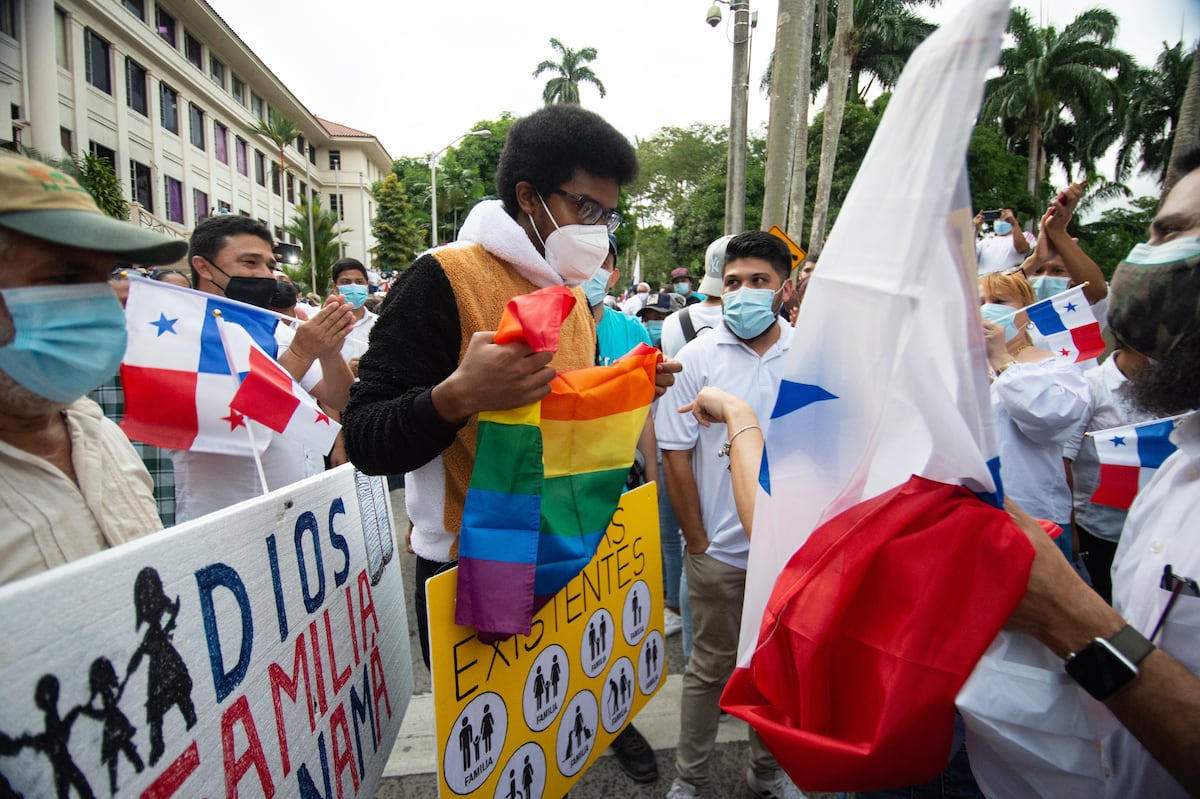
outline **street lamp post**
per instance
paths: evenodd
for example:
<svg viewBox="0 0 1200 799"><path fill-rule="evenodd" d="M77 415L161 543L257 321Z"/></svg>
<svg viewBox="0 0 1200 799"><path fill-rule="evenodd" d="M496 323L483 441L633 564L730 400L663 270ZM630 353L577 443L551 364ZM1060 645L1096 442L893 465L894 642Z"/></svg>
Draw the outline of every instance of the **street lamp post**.
<svg viewBox="0 0 1200 799"><path fill-rule="evenodd" d="M745 215L749 63L751 30L753 23L748 0L716 0L708 11L707 22L714 27L720 22L720 11L717 3L723 3L729 6L733 16L733 55L731 85L731 98L725 215L725 234L736 234L744 231Z"/></svg>
<svg viewBox="0 0 1200 799"><path fill-rule="evenodd" d="M436 248L438 244L437 227L436 166L438 158L458 142L470 136L477 136L485 139L490 137L491 131L487 129L481 129L467 132L459 136L435 153L429 157L428 163L431 175L431 247Z"/></svg>

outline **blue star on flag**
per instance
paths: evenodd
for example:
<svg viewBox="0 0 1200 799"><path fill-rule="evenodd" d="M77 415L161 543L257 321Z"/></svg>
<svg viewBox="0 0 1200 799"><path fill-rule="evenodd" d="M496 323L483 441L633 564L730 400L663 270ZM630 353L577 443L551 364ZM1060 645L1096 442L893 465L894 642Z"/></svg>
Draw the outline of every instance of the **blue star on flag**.
<svg viewBox="0 0 1200 799"><path fill-rule="evenodd" d="M1077 310L1077 306L1072 302L1064 306L1064 310L1068 312L1072 312Z"/></svg>
<svg viewBox="0 0 1200 799"><path fill-rule="evenodd" d="M178 318L168 319L161 311L159 320L147 323L158 328L157 337L161 336L167 332L178 335L177 331L174 328L175 323L178 322Z"/></svg>
<svg viewBox="0 0 1200 799"><path fill-rule="evenodd" d="M1115 436L1111 439L1111 443L1115 446L1125 446L1125 441L1124 436Z"/></svg>
<svg viewBox="0 0 1200 799"><path fill-rule="evenodd" d="M781 383L777 400L771 415L772 419L781 417L814 403L839 398L820 386L783 380Z"/></svg>

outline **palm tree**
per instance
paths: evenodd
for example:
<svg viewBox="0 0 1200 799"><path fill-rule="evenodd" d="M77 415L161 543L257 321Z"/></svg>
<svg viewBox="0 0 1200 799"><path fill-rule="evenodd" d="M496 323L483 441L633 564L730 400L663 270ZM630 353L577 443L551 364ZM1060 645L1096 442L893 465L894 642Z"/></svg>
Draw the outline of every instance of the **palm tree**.
<svg viewBox="0 0 1200 799"><path fill-rule="evenodd" d="M1047 156L1046 139L1056 126L1067 123L1064 111L1080 130L1087 130L1119 115L1122 94L1132 72L1133 61L1128 55L1112 46L1120 20L1110 11L1099 7L1082 12L1059 33L1053 26L1036 27L1025 9L1013 8L1007 28L1015 44L1003 50L1000 60L1001 76L989 80L980 120L997 121L1013 142L1024 148L1028 157L1027 190L1036 197L1046 174Z"/></svg>
<svg viewBox="0 0 1200 799"><path fill-rule="evenodd" d="M821 151L811 231L809 238L809 252L814 256L819 255L823 245L837 148L841 125L845 110L847 88L849 83L851 63L851 36L854 23L853 18L854 2L839 2L834 37L830 50L830 62Z"/></svg>
<svg viewBox="0 0 1200 799"><path fill-rule="evenodd" d="M763 226L777 225L786 226L790 183L793 178L793 163L798 132L807 128L808 85L812 35L813 0L780 0L776 50L772 57L773 67L777 65L779 72L770 87L770 112L767 145L767 159L764 185Z"/></svg>
<svg viewBox="0 0 1200 799"><path fill-rule="evenodd" d="M270 139L276 146L279 152L279 164L281 207L281 229L287 227L286 216L286 172L285 147L299 136L301 132L293 122L272 108L269 112L268 122L259 121L254 131Z"/></svg>
<svg viewBox="0 0 1200 799"><path fill-rule="evenodd" d="M316 252L309 252L309 217L306 197L302 196L295 208L291 223L284 229L301 243L301 256L305 266L287 272L298 282L309 283L315 274L315 285L310 286L311 290L322 296L327 292L333 262L338 259L338 233L339 221L337 212L322 208L320 194L312 193L312 242ZM343 227L340 232L344 233L350 230Z"/></svg>
<svg viewBox="0 0 1200 799"><path fill-rule="evenodd" d="M1170 161L1163 184L1161 196L1163 200L1180 177L1174 164L1177 157L1200 140L1200 61L1194 49L1191 68L1180 108L1175 134L1173 138Z"/></svg>
<svg viewBox="0 0 1200 799"><path fill-rule="evenodd" d="M533 72L533 77L537 78L544 72L557 73L547 83L543 93L544 104L563 103L580 104L579 86L580 82L589 82L596 86L602 99L607 93L602 83L587 63L595 60L597 56L597 49L589 47L576 51L566 47L557 38L550 38L550 45L561 54L558 62L547 60L542 61Z"/></svg>
<svg viewBox="0 0 1200 799"><path fill-rule="evenodd" d="M1139 171L1144 174L1152 174L1160 180L1165 178L1173 137L1178 126L1180 110L1195 56L1194 52L1183 53L1182 41L1169 48L1164 41L1162 52L1158 55L1154 69L1137 68L1134 79L1135 87L1128 104L1121 133L1122 143L1118 151L1116 165L1117 177L1126 179L1134 168L1134 153L1138 153Z"/></svg>

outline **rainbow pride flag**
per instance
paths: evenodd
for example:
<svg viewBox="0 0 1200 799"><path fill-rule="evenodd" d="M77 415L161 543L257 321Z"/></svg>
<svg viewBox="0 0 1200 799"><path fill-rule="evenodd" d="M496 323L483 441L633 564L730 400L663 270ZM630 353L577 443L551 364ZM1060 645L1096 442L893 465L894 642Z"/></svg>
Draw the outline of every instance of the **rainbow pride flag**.
<svg viewBox="0 0 1200 799"><path fill-rule="evenodd" d="M530 632L536 595L555 595L591 560L619 502L654 392L655 368L662 355L657 350L642 344L612 365L562 372L550 383L551 393L539 403L514 409L479 413L476 456L460 528L456 623L503 635ZM575 302L567 289L555 286L510 300L495 339L499 344L525 340L536 352L557 349L558 329Z"/></svg>

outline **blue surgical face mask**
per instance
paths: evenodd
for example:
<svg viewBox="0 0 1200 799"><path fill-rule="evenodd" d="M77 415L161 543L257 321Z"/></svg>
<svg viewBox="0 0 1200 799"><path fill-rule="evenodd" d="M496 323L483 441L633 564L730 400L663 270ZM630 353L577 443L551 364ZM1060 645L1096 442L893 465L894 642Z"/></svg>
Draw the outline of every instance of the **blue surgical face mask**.
<svg viewBox="0 0 1200 799"><path fill-rule="evenodd" d="M674 283L673 286L675 293L686 296L690 293L690 283L686 282L681 282L677 283Z"/></svg>
<svg viewBox="0 0 1200 799"><path fill-rule="evenodd" d="M743 340L753 339L765 332L775 320L776 314L774 299L779 290L761 289L743 287L722 296L724 322L734 335Z"/></svg>
<svg viewBox="0 0 1200 799"><path fill-rule="evenodd" d="M981 315L984 320L1002 325L1005 330L1005 341L1011 341L1020 333L1014 323L1016 310L1006 305L994 303L987 303L981 306Z"/></svg>
<svg viewBox="0 0 1200 799"><path fill-rule="evenodd" d="M590 306L595 306L602 302L607 291L607 283L612 273L601 268L593 276L583 283L582 289Z"/></svg>
<svg viewBox="0 0 1200 799"><path fill-rule="evenodd" d="M643 322L646 328L652 342L656 346L660 343L663 324L663 320L650 320Z"/></svg>
<svg viewBox="0 0 1200 799"><path fill-rule="evenodd" d="M1047 299L1057 294L1067 290L1069 286L1070 278L1058 276L1036 276L1028 279L1035 292L1038 301Z"/></svg>
<svg viewBox="0 0 1200 799"><path fill-rule="evenodd" d="M126 348L127 334L124 312L112 288L106 283L78 284L26 287L0 290L15 329L15 338L6 346L0 346L0 369L29 391L56 403L69 403L83 396L116 373Z"/></svg>
<svg viewBox="0 0 1200 799"><path fill-rule="evenodd" d="M1012 224L1006 221L996 221L993 225L993 230L996 235L1009 235L1012 231Z"/></svg>
<svg viewBox="0 0 1200 799"><path fill-rule="evenodd" d="M340 294L357 309L363 305L368 297L369 291L367 286L356 284L348 284L335 287Z"/></svg>

